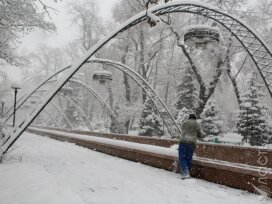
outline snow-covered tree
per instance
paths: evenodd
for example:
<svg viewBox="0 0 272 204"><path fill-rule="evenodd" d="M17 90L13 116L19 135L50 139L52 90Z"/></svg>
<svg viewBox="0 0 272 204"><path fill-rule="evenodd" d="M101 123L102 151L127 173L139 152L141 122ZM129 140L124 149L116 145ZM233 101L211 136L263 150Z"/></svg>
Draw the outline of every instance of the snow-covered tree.
<svg viewBox="0 0 272 204"><path fill-rule="evenodd" d="M181 109L185 108L189 110L193 110L195 109L196 99L196 90L194 82L193 74L190 68L187 68L184 72L184 74L181 80L181 83L178 85L177 90L177 103L176 101L177 110L181 110Z"/></svg>
<svg viewBox="0 0 272 204"><path fill-rule="evenodd" d="M42 1L24 0L1 0L0 3L0 46L0 59L4 59L6 61L10 63L15 61L14 45L13 47L12 43L18 38L21 33L26 34L36 28L47 30L51 30L55 29L54 24L44 21L45 12L39 12L38 8L42 3L42 6L47 12L47 6L43 4Z"/></svg>
<svg viewBox="0 0 272 204"><path fill-rule="evenodd" d="M155 107L154 104L151 99L147 98L144 104L144 109L142 115L142 116L139 122L140 132L139 134L145 136L159 136L163 135L164 132L163 131L162 122L158 113L158 112Z"/></svg>
<svg viewBox="0 0 272 204"><path fill-rule="evenodd" d="M83 98L82 94L82 90L77 86L73 84L70 84L69 86L64 89L63 96L62 98L65 99L66 97L66 105L64 111L65 114L69 120L75 127L80 128L85 124L82 117L78 111L74 106L73 103L82 109Z"/></svg>
<svg viewBox="0 0 272 204"><path fill-rule="evenodd" d="M113 133L119 133L123 134L127 132L126 131L124 124L123 124L120 122L118 120L120 113L120 107L118 103L117 102L114 106L114 110L113 111L115 115L115 118L111 117L111 122L110 131Z"/></svg>
<svg viewBox="0 0 272 204"><path fill-rule="evenodd" d="M202 114L201 115L201 124L203 131L206 136L219 136L222 132L222 122L219 108L215 100L214 99L210 99L206 105Z"/></svg>
<svg viewBox="0 0 272 204"><path fill-rule="evenodd" d="M183 125L182 124L183 122L189 118L190 113L193 113L185 107L184 107L178 112L177 121L176 119L177 124Z"/></svg>
<svg viewBox="0 0 272 204"><path fill-rule="evenodd" d="M265 143L267 138L268 130L268 125L266 121L265 117L263 113L264 108L261 106L258 98L258 94L257 89L255 85L255 81L253 77L252 77L249 82L249 88L247 92L242 96L241 101L242 99L241 107L238 118L236 128L238 133L239 133L244 137L244 141L249 143L254 146L259 146Z"/></svg>

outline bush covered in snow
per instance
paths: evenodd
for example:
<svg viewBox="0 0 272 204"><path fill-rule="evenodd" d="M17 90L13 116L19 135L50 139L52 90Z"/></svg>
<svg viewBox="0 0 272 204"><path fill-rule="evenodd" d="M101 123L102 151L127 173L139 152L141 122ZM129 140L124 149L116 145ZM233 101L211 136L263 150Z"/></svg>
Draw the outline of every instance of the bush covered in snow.
<svg viewBox="0 0 272 204"><path fill-rule="evenodd" d="M141 119L140 118L139 124L140 130L139 134L145 136L161 136L164 134L162 122L160 116L151 99L146 99L144 108Z"/></svg>
<svg viewBox="0 0 272 204"><path fill-rule="evenodd" d="M205 135L210 137L219 136L222 132L222 122L218 105L217 104L214 99L210 99L212 100L209 100L202 114L201 115L201 119L202 117L201 123L202 129Z"/></svg>

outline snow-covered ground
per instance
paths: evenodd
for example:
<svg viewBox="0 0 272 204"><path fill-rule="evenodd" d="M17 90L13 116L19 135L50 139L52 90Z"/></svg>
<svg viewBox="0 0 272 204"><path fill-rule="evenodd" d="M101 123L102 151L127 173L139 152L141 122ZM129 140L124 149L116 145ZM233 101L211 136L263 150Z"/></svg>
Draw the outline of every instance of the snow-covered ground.
<svg viewBox="0 0 272 204"><path fill-rule="evenodd" d="M227 204L239 202L239 204L252 204L271 203L270 199L260 201L255 195L239 190L237 190L196 179L181 180L179 175L171 172L154 168L137 163L128 161L93 151L74 145L27 133L25 133L19 140L13 151L7 156L4 163L0 164L0 203L3 204L65 204L73 204L90 203L94 204L113 203L124 204L137 203L147 204L186 203L195 204L208 203L213 204L218 203Z"/></svg>

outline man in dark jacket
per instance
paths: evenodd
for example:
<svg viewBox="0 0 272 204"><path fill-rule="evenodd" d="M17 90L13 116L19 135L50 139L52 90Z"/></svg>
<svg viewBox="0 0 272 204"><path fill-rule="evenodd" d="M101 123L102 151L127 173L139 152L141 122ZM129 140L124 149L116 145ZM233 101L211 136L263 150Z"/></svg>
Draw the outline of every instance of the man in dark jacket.
<svg viewBox="0 0 272 204"><path fill-rule="evenodd" d="M196 120L196 116L193 114L189 114L189 119L182 124L181 128L182 134L180 139L179 148L179 154L180 172L182 176L182 179L188 178L190 177L190 173L192 166L192 160L197 140L198 139L202 138L202 131L200 126L197 122Z"/></svg>

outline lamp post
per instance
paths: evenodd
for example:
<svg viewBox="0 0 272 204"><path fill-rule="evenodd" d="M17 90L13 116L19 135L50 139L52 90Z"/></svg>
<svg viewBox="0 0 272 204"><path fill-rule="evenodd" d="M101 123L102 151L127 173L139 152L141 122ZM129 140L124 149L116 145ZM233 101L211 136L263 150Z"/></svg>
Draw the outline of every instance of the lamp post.
<svg viewBox="0 0 272 204"><path fill-rule="evenodd" d="M4 113L4 106L6 101L7 100L3 99L0 101L1 105L1 116L3 119Z"/></svg>
<svg viewBox="0 0 272 204"><path fill-rule="evenodd" d="M18 89L21 89L21 87L19 83L14 82L11 84L11 88L14 89L14 95L15 93L14 100L14 108L13 117L14 115L13 120L13 128L15 125L16 111L16 103L17 97Z"/></svg>

